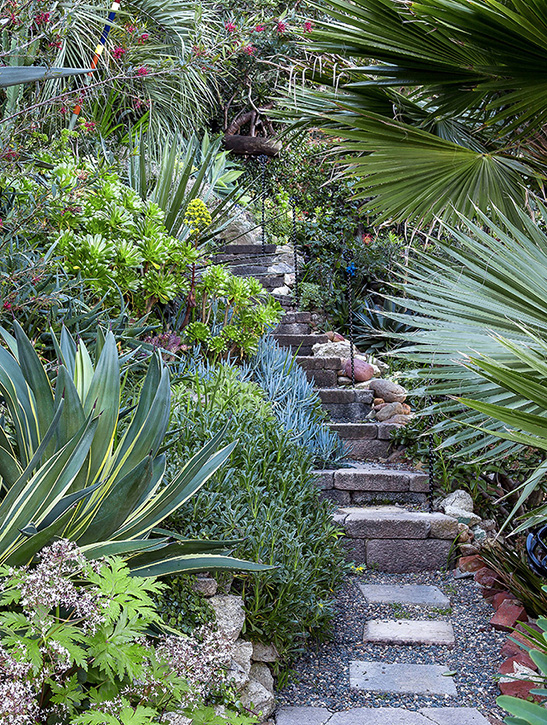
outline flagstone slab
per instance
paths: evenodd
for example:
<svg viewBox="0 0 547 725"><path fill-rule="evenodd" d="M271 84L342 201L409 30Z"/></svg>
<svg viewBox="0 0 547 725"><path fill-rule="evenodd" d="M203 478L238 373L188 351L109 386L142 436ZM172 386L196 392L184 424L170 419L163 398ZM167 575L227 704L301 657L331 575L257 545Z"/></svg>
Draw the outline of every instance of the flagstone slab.
<svg viewBox="0 0 547 725"><path fill-rule="evenodd" d="M450 605L450 600L442 592L438 587L427 585L389 585L359 584L359 587L367 600L372 603L393 603L410 604L439 607L446 607Z"/></svg>
<svg viewBox="0 0 547 725"><path fill-rule="evenodd" d="M300 706L292 707L283 707L279 709L276 714L276 725L325 725L329 720L332 714L328 709L320 707Z"/></svg>
<svg viewBox="0 0 547 725"><path fill-rule="evenodd" d="M441 707L439 708L422 708L419 712L425 717L436 725L489 725L489 721L475 708L450 707Z"/></svg>
<svg viewBox="0 0 547 725"><path fill-rule="evenodd" d="M443 621L398 619L400 620L371 620L364 625L364 642L386 645L444 645L450 647L454 646L455 642L453 627L449 622Z"/></svg>
<svg viewBox="0 0 547 725"><path fill-rule="evenodd" d="M435 694L457 696L456 686L451 676L445 676L447 672L447 667L442 665L424 665L400 663L390 664L374 661L352 660L350 664L350 688L364 691L423 694Z"/></svg>
<svg viewBox="0 0 547 725"><path fill-rule="evenodd" d="M411 711L400 708L354 708L347 711L335 713L328 722L328 725L432 725L422 715L415 711Z"/></svg>

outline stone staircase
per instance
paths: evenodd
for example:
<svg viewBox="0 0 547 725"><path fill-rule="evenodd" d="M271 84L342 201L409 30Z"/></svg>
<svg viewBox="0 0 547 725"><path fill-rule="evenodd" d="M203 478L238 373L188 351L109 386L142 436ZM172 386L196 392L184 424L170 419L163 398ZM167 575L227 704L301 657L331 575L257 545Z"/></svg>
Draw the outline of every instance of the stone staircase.
<svg viewBox="0 0 547 725"><path fill-rule="evenodd" d="M340 507L334 521L345 531L344 543L349 559L357 564L389 572L415 572L441 569L446 566L458 531L457 520L443 514L428 512L429 480L425 472L391 466L388 460L393 448L391 437L398 425L393 423L366 422L372 407L373 393L366 389L355 389L337 386L338 372L342 365L341 358L313 357L313 344L327 342L327 336L310 330L310 313L289 311L274 332L274 336L282 347L290 348L296 355L296 361L306 372L307 377L314 385L330 420L329 426L346 442L348 453L347 467L336 470L319 470L315 472L316 482L324 498L330 499Z"/></svg>

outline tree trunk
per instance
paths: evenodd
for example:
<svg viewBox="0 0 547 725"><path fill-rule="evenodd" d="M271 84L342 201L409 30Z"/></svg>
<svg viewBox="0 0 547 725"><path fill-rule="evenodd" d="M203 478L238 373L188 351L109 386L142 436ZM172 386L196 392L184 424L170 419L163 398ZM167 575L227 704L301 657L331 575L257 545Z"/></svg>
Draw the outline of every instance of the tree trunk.
<svg viewBox="0 0 547 725"><path fill-rule="evenodd" d="M231 151L236 154L243 155L257 156L264 155L274 157L279 155L282 146L281 142L265 137L257 137L245 136L237 134L226 134L224 138L224 144L226 149Z"/></svg>

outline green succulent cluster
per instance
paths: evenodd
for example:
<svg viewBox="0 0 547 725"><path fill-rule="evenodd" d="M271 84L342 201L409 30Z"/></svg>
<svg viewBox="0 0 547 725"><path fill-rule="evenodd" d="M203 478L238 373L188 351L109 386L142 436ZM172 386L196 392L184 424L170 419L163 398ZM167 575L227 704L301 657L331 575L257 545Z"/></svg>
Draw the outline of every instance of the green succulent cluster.
<svg viewBox="0 0 547 725"><path fill-rule="evenodd" d="M85 162L81 165L64 161L53 169L52 175L57 178L64 191L57 221L61 230L56 237L58 249L64 256L64 264L68 272L80 274L98 294L105 295L117 288L136 310L149 310L156 302L167 303L185 290L188 284L186 273L189 265L195 262L199 255L191 244L169 235L164 224L164 211L151 200L143 201L137 193L122 183L117 174L109 173L80 189L78 179L92 174L91 165Z"/></svg>
<svg viewBox="0 0 547 725"><path fill-rule="evenodd" d="M194 310L194 318L185 329L185 338L188 343L200 343L211 356L225 358L229 356L247 356L256 352L259 339L269 328L274 327L282 316L282 309L279 303L271 297L257 279L250 277L239 277L233 274L224 265L213 265L205 269L196 287L197 306Z"/></svg>

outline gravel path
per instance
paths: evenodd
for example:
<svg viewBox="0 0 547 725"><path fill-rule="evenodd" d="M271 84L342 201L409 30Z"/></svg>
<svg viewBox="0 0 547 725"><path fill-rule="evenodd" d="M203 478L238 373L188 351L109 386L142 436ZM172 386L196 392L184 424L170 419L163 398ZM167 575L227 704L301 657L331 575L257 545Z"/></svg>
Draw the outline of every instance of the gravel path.
<svg viewBox="0 0 547 725"><path fill-rule="evenodd" d="M335 711L356 707L403 707L412 711L422 707L453 706L476 707L485 715L494 715L503 720L503 712L494 704L499 691L495 681L497 669L502 660L499 653L506 636L487 625L493 610L483 599L479 588L472 579L455 579L451 573L390 574L367 571L362 576L350 576L337 598L337 616L332 640L309 649L295 666L295 680L278 693L278 706L289 705L323 706ZM441 664L446 666L447 671L456 671L455 680L459 697L358 692L349 688L349 660L360 660L377 660L389 663ZM375 619L394 619L398 618L447 620L452 623L456 637L456 646L451 649L440 646L380 646L362 643L364 621ZM438 586L450 599L451 610L436 609L410 605L368 604L356 584L360 582L370 584L429 584Z"/></svg>

